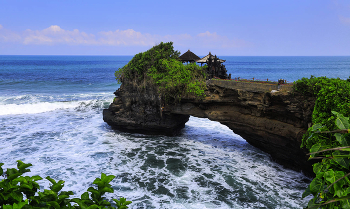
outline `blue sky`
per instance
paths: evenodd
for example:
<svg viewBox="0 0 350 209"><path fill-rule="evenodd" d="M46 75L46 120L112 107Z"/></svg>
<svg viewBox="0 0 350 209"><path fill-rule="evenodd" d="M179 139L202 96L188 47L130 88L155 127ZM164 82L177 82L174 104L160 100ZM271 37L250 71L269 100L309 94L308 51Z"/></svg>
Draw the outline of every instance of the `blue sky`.
<svg viewBox="0 0 350 209"><path fill-rule="evenodd" d="M206 55L210 51L216 55L249 56L350 56L350 0L294 0L290 1L272 0L247 0L209 1L205 0L197 1L186 0L168 1L134 1L102 0L98 1L84 0L0 0L0 55L132 55L150 48L157 43L173 41L175 49L183 53L189 49L198 55Z"/></svg>

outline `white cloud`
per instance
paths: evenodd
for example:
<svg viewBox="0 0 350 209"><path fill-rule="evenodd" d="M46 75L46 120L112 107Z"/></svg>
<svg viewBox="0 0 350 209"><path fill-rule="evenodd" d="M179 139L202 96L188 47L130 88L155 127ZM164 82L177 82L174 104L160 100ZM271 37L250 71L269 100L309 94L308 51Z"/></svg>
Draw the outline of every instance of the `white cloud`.
<svg viewBox="0 0 350 209"><path fill-rule="evenodd" d="M88 34L84 32L80 32L77 28L72 31L62 29L61 26L53 25L41 31L33 31L29 29L24 32L23 39L23 44L38 44L49 45L60 44L83 45L110 45L114 46L123 45L128 46L132 45L141 46L150 46L154 45L157 39L158 39L156 35L147 34L143 34L132 29L111 31L104 31L100 32L96 35L92 34Z"/></svg>
<svg viewBox="0 0 350 209"><path fill-rule="evenodd" d="M215 33L217 32L211 33L208 31L207 31L203 33L200 33L196 36L201 37L209 37L216 38L219 36Z"/></svg>
<svg viewBox="0 0 350 209"><path fill-rule="evenodd" d="M73 31L65 30L56 25L55 25L50 26L50 27L40 31L39 30L33 31L29 29L24 32L23 39L23 43L26 44L42 44L46 45L61 44L70 44L75 45L86 44L90 45L91 44L96 44L95 36L92 34L87 34L84 32L80 32L79 30L75 29Z"/></svg>
<svg viewBox="0 0 350 209"><path fill-rule="evenodd" d="M219 35L215 32L212 33L208 31L194 35L187 34L167 35L163 36L155 34L142 33L132 29L109 31L103 31L96 34L88 34L77 29L71 30L63 30L59 25L54 25L42 30L34 30L28 29L22 33L17 33L7 30L0 25L0 41L9 42L16 42L28 45L83 45L106 46L148 46L150 47L158 43L173 41L175 46L179 46L185 48L204 48L208 49L223 48L237 48L249 46L249 43L243 40L237 39L231 39L226 36Z"/></svg>
<svg viewBox="0 0 350 209"><path fill-rule="evenodd" d="M0 42L17 42L21 40L21 36L20 35L9 30L5 28L0 24Z"/></svg>
<svg viewBox="0 0 350 209"><path fill-rule="evenodd" d="M158 38L157 35L145 34L135 31L132 29L129 29L125 30L118 30L114 31L100 32L99 35L101 36L98 40L98 44L105 45L124 45L129 46L127 45L148 46L153 46L156 42Z"/></svg>
<svg viewBox="0 0 350 209"><path fill-rule="evenodd" d="M248 47L252 45L250 43L245 41L245 40L235 38L233 39L228 38L227 36L223 36L219 35L215 32L211 33L208 31L206 31L206 32L198 34L196 39L199 43L201 46L208 48L235 48Z"/></svg>

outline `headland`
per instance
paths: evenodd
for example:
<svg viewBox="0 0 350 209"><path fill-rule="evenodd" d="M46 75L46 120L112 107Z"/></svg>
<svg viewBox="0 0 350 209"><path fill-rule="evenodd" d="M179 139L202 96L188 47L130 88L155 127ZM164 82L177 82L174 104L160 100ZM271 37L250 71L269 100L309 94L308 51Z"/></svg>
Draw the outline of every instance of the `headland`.
<svg viewBox="0 0 350 209"><path fill-rule="evenodd" d="M135 81L125 79L120 87L115 93L116 97L111 106L103 111L103 120L113 127L119 130L151 134L157 134L172 135L178 133L185 125L190 115L196 117L205 118L222 123L241 136L250 144L270 154L273 159L286 167L312 175L312 163L307 160L306 150L300 148L303 135L311 124L311 118L316 98L302 95L291 91L291 85L285 85L242 82L215 79L207 80L206 85L205 98L200 100L193 97L182 98L180 102L166 105L162 102L155 85L147 85L147 88L141 88Z"/></svg>

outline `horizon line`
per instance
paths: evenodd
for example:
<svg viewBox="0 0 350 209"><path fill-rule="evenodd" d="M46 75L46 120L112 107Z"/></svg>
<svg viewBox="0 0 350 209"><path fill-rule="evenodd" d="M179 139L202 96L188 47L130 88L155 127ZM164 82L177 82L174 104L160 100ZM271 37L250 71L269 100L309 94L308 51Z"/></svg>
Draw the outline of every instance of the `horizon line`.
<svg viewBox="0 0 350 209"><path fill-rule="evenodd" d="M350 55L217 55L217 56L236 57L350 57ZM46 55L42 54L4 54L0 54L0 56L134 56L137 54L131 55L78 55L80 54L74 55L69 55L61 54L57 55L51 54ZM202 56L207 56L205 55L199 55Z"/></svg>

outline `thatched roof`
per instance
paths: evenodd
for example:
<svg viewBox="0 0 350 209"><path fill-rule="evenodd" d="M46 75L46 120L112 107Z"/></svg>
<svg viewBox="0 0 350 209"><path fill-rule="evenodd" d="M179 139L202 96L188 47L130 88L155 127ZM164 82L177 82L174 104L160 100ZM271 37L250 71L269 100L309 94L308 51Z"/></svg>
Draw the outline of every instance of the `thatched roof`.
<svg viewBox="0 0 350 209"><path fill-rule="evenodd" d="M201 58L199 57L189 50L183 54L179 57L179 60L183 62L195 62Z"/></svg>
<svg viewBox="0 0 350 209"><path fill-rule="evenodd" d="M209 52L209 54L208 55L204 57L199 60L195 61L198 63L206 63L208 60L209 59L215 60L213 59L216 57ZM219 62L222 63L226 61L227 60L218 59Z"/></svg>

